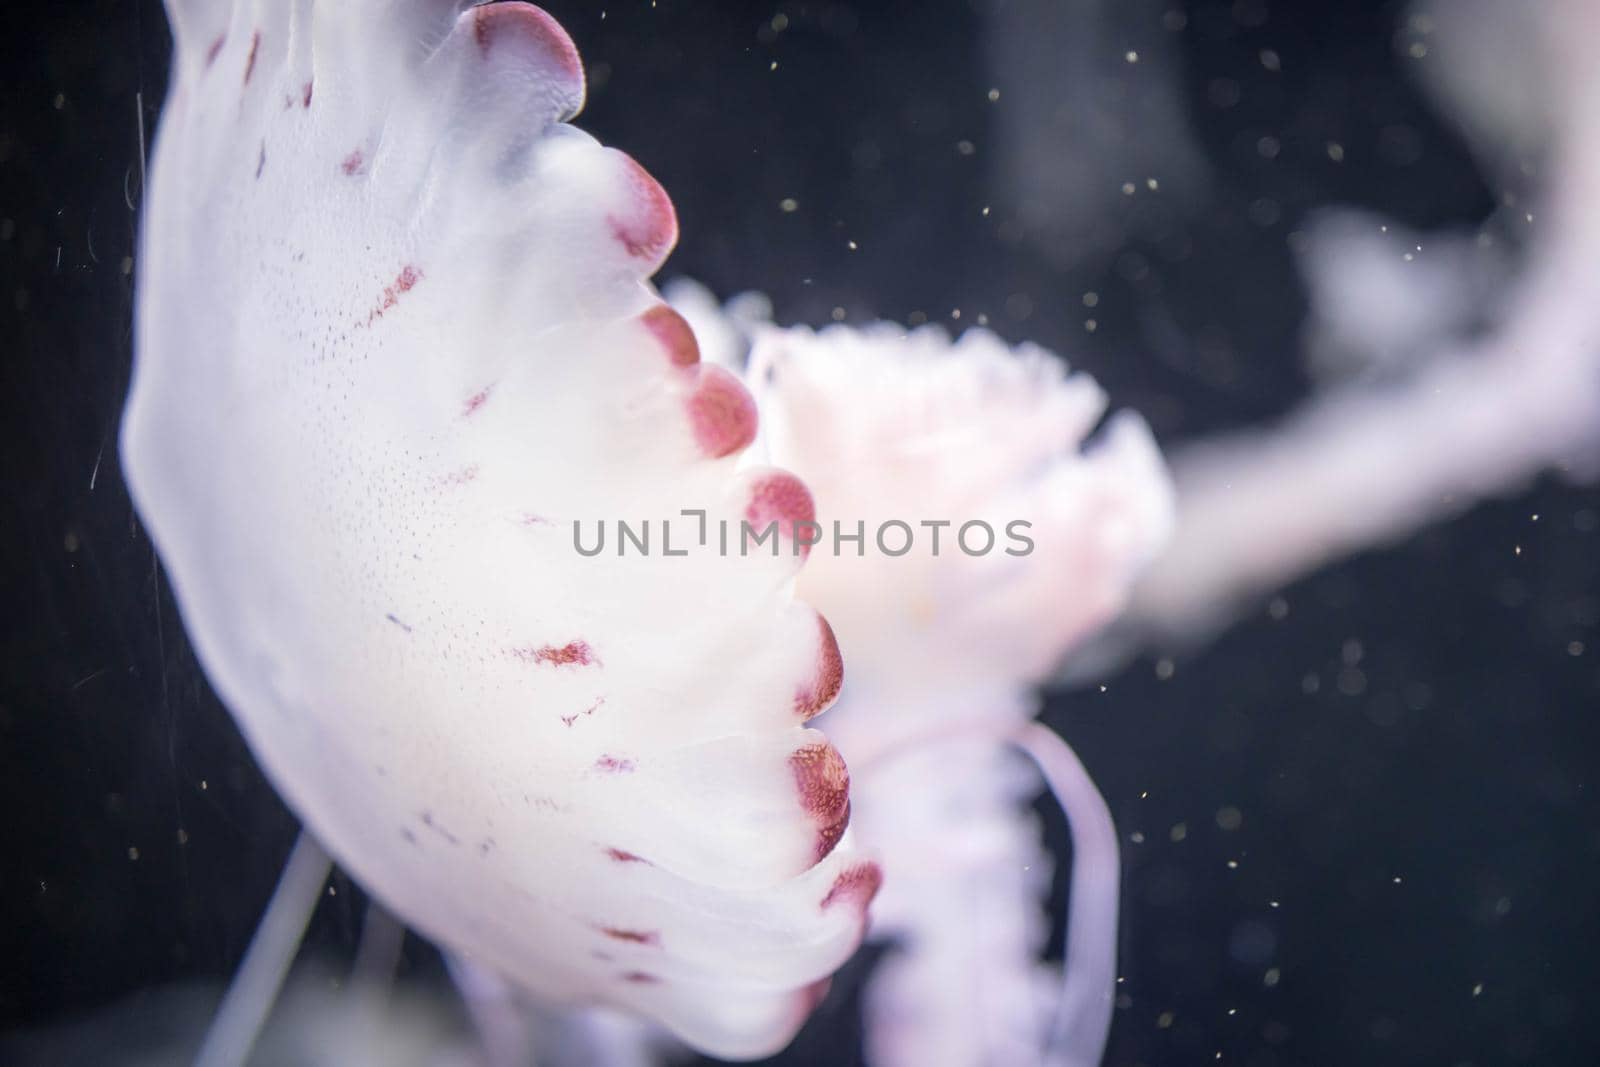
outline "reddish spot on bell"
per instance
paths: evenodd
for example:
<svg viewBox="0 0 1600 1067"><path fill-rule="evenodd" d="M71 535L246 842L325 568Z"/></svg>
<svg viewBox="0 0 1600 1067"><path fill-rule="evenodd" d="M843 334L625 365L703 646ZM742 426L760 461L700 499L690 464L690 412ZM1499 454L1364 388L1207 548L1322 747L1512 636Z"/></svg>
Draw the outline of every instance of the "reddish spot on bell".
<svg viewBox="0 0 1600 1067"><path fill-rule="evenodd" d="M596 928L606 936L621 941L641 945L656 946L660 944L660 935L658 931L643 931L603 926Z"/></svg>
<svg viewBox="0 0 1600 1067"><path fill-rule="evenodd" d="M850 814L848 770L841 756L831 744L819 743L804 746L790 755L789 762L799 794L801 807L818 826L817 846L814 858L819 862L833 850L848 825Z"/></svg>
<svg viewBox="0 0 1600 1067"><path fill-rule="evenodd" d="M438 488L445 489L457 488L468 485L475 481L479 473L479 468L475 465L469 465L457 471L451 472L440 477L437 481Z"/></svg>
<svg viewBox="0 0 1600 1067"><path fill-rule="evenodd" d="M628 851L609 846L606 850L608 856L615 861L621 863L640 863L648 865L649 861L638 855Z"/></svg>
<svg viewBox="0 0 1600 1067"><path fill-rule="evenodd" d="M354 176L362 171L364 164L364 155L360 149L355 149L341 162L341 169L346 176Z"/></svg>
<svg viewBox="0 0 1600 1067"><path fill-rule="evenodd" d="M755 401L733 375L719 367L702 364L696 386L687 403L693 432L698 445L708 457L720 458L741 450L754 440L759 422Z"/></svg>
<svg viewBox="0 0 1600 1067"><path fill-rule="evenodd" d="M261 40L261 35L259 29L252 34L251 45L243 78L243 84L248 85L251 79L256 63Z"/></svg>
<svg viewBox="0 0 1600 1067"><path fill-rule="evenodd" d="M574 640L562 646L547 645L535 648L522 648L513 650L513 654L519 658L536 664L562 666L569 665L586 666L600 662L590 645L582 640Z"/></svg>
<svg viewBox="0 0 1600 1067"><path fill-rule="evenodd" d="M493 390L493 385L484 387L468 399L464 407L463 416L470 416L480 409L489 398Z"/></svg>
<svg viewBox="0 0 1600 1067"><path fill-rule="evenodd" d="M700 361L700 354L697 341L690 326L677 311L664 303L649 309L640 316L641 323L652 333L665 349L671 364L682 367L692 366Z"/></svg>
<svg viewBox="0 0 1600 1067"><path fill-rule="evenodd" d="M423 277L422 272L413 265L407 264L400 271L393 282L385 288L378 302L369 313L366 323L368 326L398 304L400 296L410 291ZM359 157L359 151L353 155Z"/></svg>
<svg viewBox="0 0 1600 1067"><path fill-rule="evenodd" d="M635 770L636 766L634 760L607 755L604 755L596 760L595 769L611 773L629 773Z"/></svg>
<svg viewBox="0 0 1600 1067"><path fill-rule="evenodd" d="M626 973L621 976L624 981L636 984L655 984L661 981L658 976L649 973L636 971Z"/></svg>
<svg viewBox="0 0 1600 1067"><path fill-rule="evenodd" d="M831 706L842 687L843 675L843 663L835 635L826 619L818 615L818 650L814 676L797 688L795 695L795 711L802 721L808 720Z"/></svg>
<svg viewBox="0 0 1600 1067"><path fill-rule="evenodd" d="M810 524L815 522L815 507L810 492L801 480L789 472L778 470L761 475L753 482L744 517L754 530L761 531L775 521L780 542L791 543L797 540L797 527L801 524ZM798 553L802 559L809 555L810 544L802 544Z"/></svg>
<svg viewBox="0 0 1600 1067"><path fill-rule="evenodd" d="M313 94L313 82L309 80L303 84L302 97L302 102L303 108L308 109L311 105Z"/></svg>
<svg viewBox="0 0 1600 1067"><path fill-rule="evenodd" d="M225 43L226 34L217 37L208 48L206 56L206 66L209 68L216 60Z"/></svg>
<svg viewBox="0 0 1600 1067"><path fill-rule="evenodd" d="M612 234L632 258L645 260L653 266L660 263L676 242L678 232L675 211L669 197L656 180L635 161L623 153L617 152L625 167L628 192L631 202L621 213L609 217Z"/></svg>

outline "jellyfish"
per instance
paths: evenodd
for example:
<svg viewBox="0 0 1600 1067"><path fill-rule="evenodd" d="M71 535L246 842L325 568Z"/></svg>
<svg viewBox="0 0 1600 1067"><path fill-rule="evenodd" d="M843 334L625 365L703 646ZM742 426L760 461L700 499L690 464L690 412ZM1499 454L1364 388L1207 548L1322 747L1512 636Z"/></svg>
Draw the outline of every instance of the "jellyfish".
<svg viewBox="0 0 1600 1067"><path fill-rule="evenodd" d="M1411 67L1444 116L1460 129L1500 196L1501 211L1468 234L1408 230L1399 221L1348 208L1326 210L1307 231L1300 253L1312 307L1309 338L1313 369L1329 380L1278 422L1180 443L1172 453L1180 500L1177 535L1139 583L1125 617L1096 652L1155 641L1193 644L1232 620L1242 607L1340 558L1395 541L1488 499L1520 491L1541 475L1556 474L1582 484L1600 480L1600 319L1592 293L1594 249L1600 244L1600 97L1587 48L1600 16L1588 0L1545 0L1512 8L1483 0L1412 3L1400 33L1430 58Z"/></svg>
<svg viewBox="0 0 1600 1067"><path fill-rule="evenodd" d="M126 479L172 584L198 658L266 774L306 827L256 945L280 969L332 857L402 921L434 940L466 969L543 999L611 1006L660 1023L694 1048L727 1058L756 1057L785 1044L859 940L879 870L849 839L848 771L836 747L805 722L829 707L842 681L840 654L827 622L791 591L804 553L726 558L704 543L668 553L574 552L573 523L697 511L710 519L809 520L813 498L794 474L739 461L758 424L750 395L726 370L700 362L693 334L647 282L677 239L670 199L636 163L567 124L584 102L583 70L568 35L542 10L519 1L464 8L444 0L169 0L176 54L144 214L136 320L136 364L121 435ZM242 1010L212 1032L206 1062L242 1060L275 970L246 965Z"/></svg>
<svg viewBox="0 0 1600 1067"><path fill-rule="evenodd" d="M805 478L815 494L819 545L798 582L802 595L825 610L852 665L849 686L823 723L852 762L855 827L879 855L886 879L870 923L873 940L894 946L865 991L866 1057L877 1066L980 1063L1094 1065L1101 1061L1114 994L1120 862L1111 814L1078 759L1057 735L1036 721L1033 690L1064 654L1119 614L1141 569L1164 547L1172 523L1174 490L1147 424L1131 411L1104 418L1108 398L1094 381L1036 345L1009 346L981 327L953 339L937 325L908 332L891 324L782 329L759 321L760 308L744 297L720 317L708 292L681 282L667 291L724 360L738 364L748 334L747 379L762 411L761 449ZM1059 977L1039 962L1048 927L1038 900L1049 889L1050 865L1025 807L1038 781L1019 752L1032 756L1069 816L1073 846L1065 961Z"/></svg>

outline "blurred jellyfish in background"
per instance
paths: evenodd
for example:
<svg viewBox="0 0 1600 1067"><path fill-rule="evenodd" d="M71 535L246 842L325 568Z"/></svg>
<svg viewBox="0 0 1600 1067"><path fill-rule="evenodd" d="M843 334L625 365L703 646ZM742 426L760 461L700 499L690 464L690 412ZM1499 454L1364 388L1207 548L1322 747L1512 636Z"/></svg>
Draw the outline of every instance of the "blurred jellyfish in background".
<svg viewBox="0 0 1600 1067"><path fill-rule="evenodd" d="M1473 235L1417 233L1367 213L1335 210L1322 216L1303 237L1301 258L1310 286L1309 348L1327 384L1277 426L1180 446L1175 457L1181 507L1173 547L1138 587L1126 624L1168 634L1191 633L1223 618L1245 598L1264 593L1340 556L1402 537L1428 522L1459 513L1481 499L1516 492L1546 470L1589 481L1600 471L1600 316L1593 259L1600 242L1600 85L1583 42L1600 27L1600 7L1576 0L1518 7L1467 1L1416 5L1403 23L1402 43L1412 55L1434 59L1420 68L1425 83L1500 184L1502 209Z"/></svg>

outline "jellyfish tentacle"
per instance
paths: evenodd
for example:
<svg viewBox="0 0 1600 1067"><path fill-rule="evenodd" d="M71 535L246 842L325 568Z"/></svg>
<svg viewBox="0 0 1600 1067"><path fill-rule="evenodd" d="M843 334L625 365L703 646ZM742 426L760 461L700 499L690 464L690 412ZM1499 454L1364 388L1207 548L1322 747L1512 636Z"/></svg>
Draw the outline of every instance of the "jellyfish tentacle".
<svg viewBox="0 0 1600 1067"><path fill-rule="evenodd" d="M358 1048L377 1047L385 1019L385 1010L388 1004L403 951L406 932L402 923L378 900L369 898L363 918L355 959L351 967L347 996L351 1002L351 1027L359 1036L351 1045Z"/></svg>
<svg viewBox="0 0 1600 1067"><path fill-rule="evenodd" d="M1115 999L1120 878L1120 852L1114 823L1108 805L1076 754L1060 735L1041 722L1030 721L1017 729L1013 742L1033 760L1067 817L1072 840L1073 854L1060 1004L1051 1038L1051 1049L1065 1067L1095 1067L1102 1061Z"/></svg>
<svg viewBox="0 0 1600 1067"><path fill-rule="evenodd" d="M381 996L391 983L402 953L405 936L405 926L378 900L369 900L364 915L355 959L351 969L351 985L361 992Z"/></svg>
<svg viewBox="0 0 1600 1067"><path fill-rule="evenodd" d="M896 843L893 860L924 846L923 831L946 839L953 861L892 866L913 889L914 902L900 891L881 917L877 935L903 941L903 953L888 960L868 994L868 1043L872 1061L887 1065L920 1063L942 1054L954 1062L1003 1055L1007 1062L1092 1067L1101 1063L1114 1005L1120 884L1119 848L1109 807L1073 750L1055 731L1035 719L1013 724L1004 716L966 719L915 732L858 762L864 811L876 808L875 825L893 820L905 826L907 839ZM1029 779L1001 757L1003 746L1012 747L1029 757L1068 818L1072 849L1064 960L1050 990L1036 959L1045 931L1036 920L1038 900L1048 889L1048 861L1041 852L1036 829L1016 824ZM934 769L961 752L965 782L947 789ZM985 915L1003 917L998 930L977 929ZM933 1007L953 992L961 1010ZM945 922L956 909L968 917L966 925Z"/></svg>
<svg viewBox="0 0 1600 1067"><path fill-rule="evenodd" d="M444 957L448 974L466 1006L489 1067L519 1067L528 1062L528 1054L532 1044L532 1036L525 1011L517 1001L515 991L503 978L458 954L446 952Z"/></svg>
<svg viewBox="0 0 1600 1067"><path fill-rule="evenodd" d="M858 765L856 801L863 818L862 834L881 840L886 879L882 899L874 910L872 938L893 946L864 993L865 1042L868 1060L880 1067L906 1067L929 1063L1003 1063L1037 1067L1046 1061L1054 983L1039 959L1050 931L1041 900L1048 893L1052 863L1026 804L1038 781L1025 762L1007 747L1009 726L978 721L968 728L944 726L920 741L908 739L889 759Z"/></svg>
<svg viewBox="0 0 1600 1067"><path fill-rule="evenodd" d="M303 829L296 839L277 886L240 965L209 1028L195 1061L196 1067L239 1067L244 1064L281 988L332 867L332 861L310 832Z"/></svg>

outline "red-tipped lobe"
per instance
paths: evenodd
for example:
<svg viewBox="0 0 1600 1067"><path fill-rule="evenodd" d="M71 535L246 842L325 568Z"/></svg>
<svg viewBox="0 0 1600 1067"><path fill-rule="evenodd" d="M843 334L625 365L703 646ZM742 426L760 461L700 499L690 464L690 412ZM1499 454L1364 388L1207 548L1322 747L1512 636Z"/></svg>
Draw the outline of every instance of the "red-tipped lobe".
<svg viewBox="0 0 1600 1067"><path fill-rule="evenodd" d="M881 887L883 875L878 863L866 862L848 868L840 873L820 903L820 907L825 911L836 907L847 906L857 909L864 917L867 909Z"/></svg>
<svg viewBox="0 0 1600 1067"><path fill-rule="evenodd" d="M814 674L796 689L794 703L796 713L802 721L808 720L830 707L839 694L843 679L843 663L835 635L827 620L818 614L818 646Z"/></svg>
<svg viewBox="0 0 1600 1067"><path fill-rule="evenodd" d="M686 403L695 440L704 454L712 458L725 457L743 449L755 439L758 422L755 401L733 375L719 367L702 364L697 384Z"/></svg>
<svg viewBox="0 0 1600 1067"><path fill-rule="evenodd" d="M659 342L673 365L681 367L693 366L700 361L700 353L697 341L689 323L676 311L664 303L649 309L640 316L640 321Z"/></svg>
<svg viewBox="0 0 1600 1067"><path fill-rule="evenodd" d="M545 98L538 108L548 107L559 122L573 117L583 106L585 85L580 55L564 29L547 13L531 4L514 1L471 5L459 16L458 29L470 32L472 53L500 82L521 92L531 90Z"/></svg>
<svg viewBox="0 0 1600 1067"><path fill-rule="evenodd" d="M660 264L676 242L678 233L675 211L667 193L645 169L624 153L616 152L624 167L629 202L622 211L609 217L612 234L632 258L646 261L652 268Z"/></svg>
<svg viewBox="0 0 1600 1067"><path fill-rule="evenodd" d="M776 523L780 542L791 546L798 541L798 554L802 559L808 557L810 549L810 535L814 533L815 505L809 490L794 474L779 470L760 475L751 485L751 495L745 509L745 520L757 531L765 530L769 524Z"/></svg>
<svg viewBox="0 0 1600 1067"><path fill-rule="evenodd" d="M547 60L550 66L581 91L583 78L582 63L576 47L563 27L548 13L531 4L516 2L481 4L468 9L463 16L472 20L472 34L481 54L487 58L508 47Z"/></svg>
<svg viewBox="0 0 1600 1067"><path fill-rule="evenodd" d="M819 862L832 851L848 826L850 811L848 770L841 756L830 743L818 743L802 747L790 755L789 761L799 795L801 807L817 826L815 861Z"/></svg>

